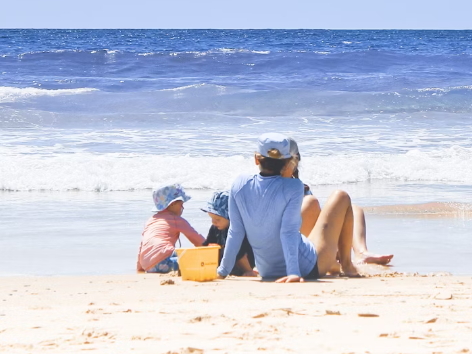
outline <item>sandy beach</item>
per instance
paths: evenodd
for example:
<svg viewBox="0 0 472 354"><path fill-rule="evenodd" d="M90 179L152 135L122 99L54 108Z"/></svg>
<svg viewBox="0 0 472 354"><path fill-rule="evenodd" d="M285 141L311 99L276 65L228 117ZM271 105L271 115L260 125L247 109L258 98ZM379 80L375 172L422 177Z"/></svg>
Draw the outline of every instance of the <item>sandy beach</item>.
<svg viewBox="0 0 472 354"><path fill-rule="evenodd" d="M404 10L397 2L389 12L410 30L394 30L377 15L369 17L381 24L373 30L331 30L313 17L344 19L339 13L361 13L358 2L343 6L337 1L332 16L324 16L318 1L306 29L295 11L305 8L288 2L279 13L275 4L260 12L279 22L275 28L265 26L257 10L261 2L234 2L234 11L228 11L225 1L198 17L201 1L180 7L206 26L194 30L187 26L155 29L156 17L185 18L164 10L168 2L148 1L147 7L127 6L120 16L117 4L84 13L85 1L76 12L45 4L48 0L11 12L6 5L0 16L25 20L33 8L36 21L46 19L39 8L61 20L65 29L53 28L58 21L9 23L0 21L0 133L0 353L150 353L154 354L223 353L467 353L472 351L472 90L471 83L472 30L433 30L420 23L412 0ZM136 274L136 260L144 227L154 208L153 189L179 182L193 198L185 203L184 218L205 237L212 221L203 210L215 191L228 190L239 175L259 173L254 158L258 135L275 131L296 139L300 150L299 176L323 207L334 190L346 190L354 204L365 208L368 252L395 256L386 268L370 268L373 275L358 279L329 278L304 284L278 284L238 278L201 283L182 281L180 277ZM247 19L248 8L256 26L239 29L210 29L213 19L230 25L218 11L237 19ZM116 25L103 30L104 20L138 18L140 28ZM455 15L430 16L432 6L422 6L436 29L442 18L454 18L454 28L465 28ZM76 13L89 20L96 15L99 26L83 26L67 17ZM142 16L132 16L132 9L145 9L155 24L144 30ZM182 235L175 247L190 248L193 244ZM296 19L296 26L283 27L291 16Z"/></svg>
<svg viewBox="0 0 472 354"><path fill-rule="evenodd" d="M77 353L87 351L102 353L257 353L261 352L274 353L469 353L472 349L472 276L455 276L439 273L426 276L415 274L385 273L359 279L329 278L303 284L278 284L241 278L233 278L202 283L182 280L178 277L151 275L60 277L4 277L0 284L0 351L7 353Z"/></svg>

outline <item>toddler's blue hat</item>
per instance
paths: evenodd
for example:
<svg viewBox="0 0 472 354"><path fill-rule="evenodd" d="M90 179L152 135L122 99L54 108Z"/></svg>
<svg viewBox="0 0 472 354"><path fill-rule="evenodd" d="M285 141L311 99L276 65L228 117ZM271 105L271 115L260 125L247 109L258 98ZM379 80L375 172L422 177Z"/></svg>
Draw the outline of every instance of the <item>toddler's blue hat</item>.
<svg viewBox="0 0 472 354"><path fill-rule="evenodd" d="M153 198L155 206L155 209L151 210L154 212L158 212L165 209L173 202L179 200L186 202L192 198L186 194L183 188L180 184L173 184L171 185L163 186L153 191Z"/></svg>
<svg viewBox="0 0 472 354"><path fill-rule="evenodd" d="M220 191L214 193L211 200L207 203L207 207L204 209L200 209L205 212L209 212L218 215L227 219L229 219L228 207L229 193L228 191Z"/></svg>
<svg viewBox="0 0 472 354"><path fill-rule="evenodd" d="M290 153L290 142L288 138L283 135L279 133L266 133L261 135L258 139L258 148L257 152L263 156L275 159L282 159L291 158L292 156Z"/></svg>

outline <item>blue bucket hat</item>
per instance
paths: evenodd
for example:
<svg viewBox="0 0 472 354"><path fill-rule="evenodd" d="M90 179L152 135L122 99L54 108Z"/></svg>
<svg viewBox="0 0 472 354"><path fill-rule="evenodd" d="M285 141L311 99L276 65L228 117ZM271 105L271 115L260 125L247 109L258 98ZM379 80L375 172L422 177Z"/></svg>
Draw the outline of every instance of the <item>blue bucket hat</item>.
<svg viewBox="0 0 472 354"><path fill-rule="evenodd" d="M183 188L180 184L173 184L171 185L167 185L159 188L153 191L153 198L155 206L155 209L151 210L154 212L158 212L164 210L173 202L179 200L186 202L192 198L186 194Z"/></svg>
<svg viewBox="0 0 472 354"><path fill-rule="evenodd" d="M263 156L270 158L277 159L286 159L292 157L290 149L290 142L288 138L283 135L279 133L266 133L261 135L258 139L258 147L257 152Z"/></svg>
<svg viewBox="0 0 472 354"><path fill-rule="evenodd" d="M208 213L209 212L225 218L229 220L228 205L229 195L229 191L220 191L214 193L211 200L207 203L207 207L204 209L203 207L201 210Z"/></svg>

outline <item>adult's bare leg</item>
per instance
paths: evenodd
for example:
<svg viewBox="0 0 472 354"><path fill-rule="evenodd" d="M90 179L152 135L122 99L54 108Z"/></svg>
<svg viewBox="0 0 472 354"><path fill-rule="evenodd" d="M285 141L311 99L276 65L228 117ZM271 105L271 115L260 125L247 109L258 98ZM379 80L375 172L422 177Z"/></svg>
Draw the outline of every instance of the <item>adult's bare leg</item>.
<svg viewBox="0 0 472 354"><path fill-rule="evenodd" d="M339 251L339 260L343 273L348 276L354 276L358 275L357 269L352 263L351 256L351 252L353 232L353 213L350 196L345 192L338 190L331 195L323 208L315 225L308 237L314 245L318 255L318 269L320 276L326 275L333 267L336 262L336 256Z"/></svg>
<svg viewBox="0 0 472 354"><path fill-rule="evenodd" d="M301 210L302 222L300 229L301 234L308 237L310 233L313 229L317 221L320 214L321 210L320 204L317 198L312 195L306 195L303 199Z"/></svg>
<svg viewBox="0 0 472 354"><path fill-rule="evenodd" d="M376 254L369 252L367 247L365 214L362 208L356 205L352 205L354 221L353 241L352 244L356 262L365 263L371 263L385 265L389 263L393 257L393 255L384 255Z"/></svg>

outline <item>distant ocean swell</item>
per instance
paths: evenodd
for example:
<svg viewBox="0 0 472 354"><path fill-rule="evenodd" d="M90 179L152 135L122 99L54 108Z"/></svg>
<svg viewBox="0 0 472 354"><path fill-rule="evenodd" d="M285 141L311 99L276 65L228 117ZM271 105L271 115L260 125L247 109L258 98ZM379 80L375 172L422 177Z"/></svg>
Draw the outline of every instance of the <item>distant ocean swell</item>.
<svg viewBox="0 0 472 354"><path fill-rule="evenodd" d="M436 64L446 65L443 60L448 58L451 62L447 65L456 66L466 65L471 58L471 53L425 52L414 52L406 53L400 50L396 51L385 49L379 50L370 48L366 49L352 49L347 45L342 49L331 47L332 50L306 49L267 50L243 48L215 48L201 51L197 50L176 51L171 49L160 51L130 51L106 49L85 50L81 49L67 49L38 51L19 53L5 53L0 56L0 62L15 62L17 66L25 61L31 63L37 61L41 64L45 64L43 60L62 61L67 65L74 66L74 63L80 63L84 66L101 63L96 60L102 58L106 59L112 57L120 61L125 62L131 59L140 60L144 64L164 60L178 60L183 58L194 59L196 63L200 60L206 60L205 56L212 57L218 62L228 64L252 57L258 60L269 61L274 59L281 60L286 60L287 64L292 63L294 58L299 60L293 64L301 66L310 62L315 66L322 62L336 68L342 62L367 66L374 61L379 67L389 65L393 63L399 64L403 63L409 65L413 63Z"/></svg>
<svg viewBox="0 0 472 354"><path fill-rule="evenodd" d="M98 114L104 113L127 114L132 112L147 113L176 112L199 112L234 113L251 116L315 115L346 115L353 116L363 114L425 112L444 112L459 113L472 112L472 86L423 87L418 89L403 89L395 91L374 92L322 91L311 88L260 90L256 91L228 86L200 84L185 86L177 86L173 88L139 92L104 92L97 88L87 87L72 89L55 89L0 87L0 121L8 121L8 114L1 112L10 108L28 111L34 110L59 113L66 112Z"/></svg>
<svg viewBox="0 0 472 354"><path fill-rule="evenodd" d="M315 50L256 50L239 48L221 48L202 51L174 51L128 52L120 50L103 49L97 50L59 50L13 54L4 54L0 56L0 85L6 86L11 85L26 87L36 84L48 88L76 88L94 83L96 88L112 91L172 88L175 79L184 85L203 83L258 89L285 88L310 88L321 86L330 90L364 91L368 89L372 91L384 91L386 87L398 89L405 88L421 88L425 85L429 86L436 82L441 86L455 82L462 83L464 79L471 76L472 55L468 53L410 53L370 49L337 51L330 52ZM144 81L146 85L137 86L132 84L129 79ZM112 85L119 81L124 81L122 85Z"/></svg>
<svg viewBox="0 0 472 354"><path fill-rule="evenodd" d="M227 189L236 176L242 173L253 173L257 170L250 152L246 156L214 157L122 154L109 153L100 155L83 153L69 154L45 157L23 155L11 157L0 156L0 191L66 191L70 190L91 191L127 191L149 189L161 184L179 182L189 188L204 189ZM326 156L304 156L300 168L303 181L313 186L317 185L383 181L408 181L450 183L454 184L469 183L472 178L472 148L453 147L428 153L413 149L407 153L394 155L377 153L367 154L341 154Z"/></svg>

